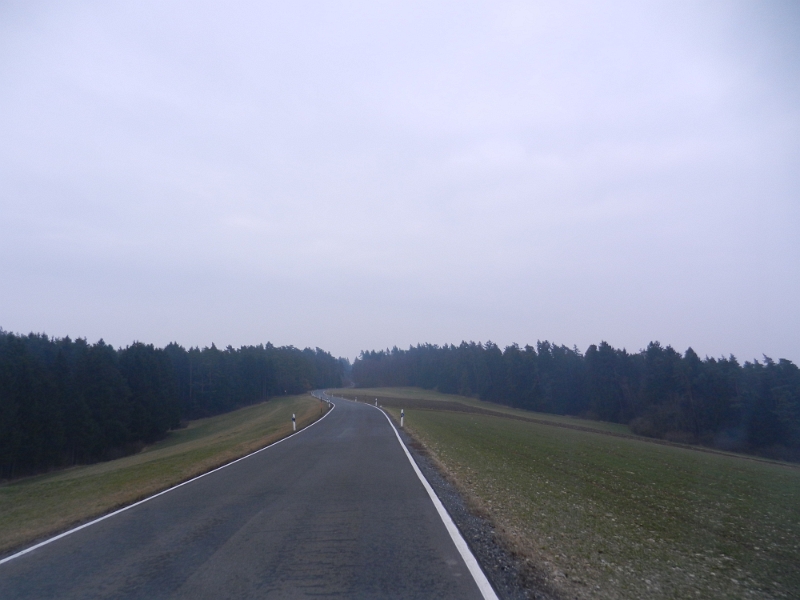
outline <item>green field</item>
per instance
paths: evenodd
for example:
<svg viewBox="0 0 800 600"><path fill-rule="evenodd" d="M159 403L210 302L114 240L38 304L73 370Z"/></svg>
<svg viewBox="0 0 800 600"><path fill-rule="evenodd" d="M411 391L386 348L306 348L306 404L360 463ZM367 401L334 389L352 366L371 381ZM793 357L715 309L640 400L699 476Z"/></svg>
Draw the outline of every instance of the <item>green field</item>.
<svg viewBox="0 0 800 600"><path fill-rule="evenodd" d="M527 419L534 419L547 421L553 423L627 435L633 435L627 425L599 421L595 421L545 413L537 413L508 407L503 405L481 401L477 399L415 388L375 388L361 389L345 388L327 391L333 394L350 399L373 402L377 397L382 405L397 406L405 406L400 400L435 402L454 403L461 404L468 407L511 415Z"/></svg>
<svg viewBox="0 0 800 600"><path fill-rule="evenodd" d="M296 412L298 427L306 426L324 414L327 406L309 395L277 398L215 417L191 422L187 428L172 432L163 440L133 455L116 460L85 466L79 466L43 475L23 479L0 485L0 554L27 544L35 540L130 503L193 477L271 443L291 433L291 414Z"/></svg>
<svg viewBox="0 0 800 600"><path fill-rule="evenodd" d="M551 426L506 417L428 409L405 409L406 429L422 442L468 497L500 527L508 544L567 598L800 598L800 470L796 466L656 444L631 437L616 437L600 425L595 432L564 428L561 423L592 423L555 417ZM419 390L342 390L365 399L378 397L453 401L455 397ZM470 399L458 400L479 407L502 408ZM399 418L399 406L387 401L388 412Z"/></svg>

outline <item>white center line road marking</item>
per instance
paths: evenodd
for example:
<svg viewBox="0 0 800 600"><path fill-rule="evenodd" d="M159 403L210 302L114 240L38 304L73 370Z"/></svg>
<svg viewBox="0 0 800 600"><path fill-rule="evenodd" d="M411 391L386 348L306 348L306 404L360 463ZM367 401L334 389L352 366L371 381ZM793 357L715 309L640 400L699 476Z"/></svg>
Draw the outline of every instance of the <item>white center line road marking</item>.
<svg viewBox="0 0 800 600"><path fill-rule="evenodd" d="M381 408L373 407L382 412L392 428L416 474L423 485L435 507L448 532L485 600L499 600L495 592L455 524L431 486L419 469L388 415Z"/></svg>
<svg viewBox="0 0 800 600"><path fill-rule="evenodd" d="M83 529L105 520L151 500L234 464L273 447L280 443L304 432L324 419L335 409L335 404L328 402L331 408L324 416L302 429L251 453L167 489L86 523L57 535L0 560L0 565L13 560L35 550Z"/></svg>

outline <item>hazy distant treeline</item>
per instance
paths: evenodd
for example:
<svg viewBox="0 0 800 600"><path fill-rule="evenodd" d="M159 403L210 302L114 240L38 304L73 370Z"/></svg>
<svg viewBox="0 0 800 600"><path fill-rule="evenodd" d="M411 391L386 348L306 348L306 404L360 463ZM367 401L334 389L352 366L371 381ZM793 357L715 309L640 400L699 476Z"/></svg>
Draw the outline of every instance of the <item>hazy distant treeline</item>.
<svg viewBox="0 0 800 600"><path fill-rule="evenodd" d="M634 432L645 435L791 459L800 459L800 368L785 359L739 363L734 357L702 359L690 348L683 354L654 342L638 354L616 349L605 343L590 346L586 353L540 341L536 347L512 345L502 350L495 344L463 343L459 346L420 345L408 349L362 353L353 365L352 378L361 387L390 386L414 386L468 396L530 410L578 416L629 424Z"/></svg>
<svg viewBox="0 0 800 600"><path fill-rule="evenodd" d="M20 336L0 330L0 477L11 477L57 466L101 460L125 454L159 438L181 421L221 413L277 395L298 393L315 388L340 385L344 365L325 351L291 347L249 346L238 349L194 348L187 350L174 343L162 349L140 343L118 350L102 342L91 344L82 339L56 339L34 334Z"/></svg>

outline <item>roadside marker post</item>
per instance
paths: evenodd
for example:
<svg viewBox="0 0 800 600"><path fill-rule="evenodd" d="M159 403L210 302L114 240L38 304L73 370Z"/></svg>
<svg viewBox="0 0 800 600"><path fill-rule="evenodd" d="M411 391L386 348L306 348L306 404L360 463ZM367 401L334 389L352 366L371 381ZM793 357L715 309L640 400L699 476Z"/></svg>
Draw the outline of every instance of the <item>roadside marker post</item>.
<svg viewBox="0 0 800 600"><path fill-rule="evenodd" d="M376 397L375 401L375 405L377 408L378 404L378 400Z"/></svg>
<svg viewBox="0 0 800 600"><path fill-rule="evenodd" d="M400 420L401 429L404 425L404 409L401 409L401 422Z"/></svg>
<svg viewBox="0 0 800 600"><path fill-rule="evenodd" d="M296 418L294 412L292 415L292 419L293 431L296 431Z"/></svg>

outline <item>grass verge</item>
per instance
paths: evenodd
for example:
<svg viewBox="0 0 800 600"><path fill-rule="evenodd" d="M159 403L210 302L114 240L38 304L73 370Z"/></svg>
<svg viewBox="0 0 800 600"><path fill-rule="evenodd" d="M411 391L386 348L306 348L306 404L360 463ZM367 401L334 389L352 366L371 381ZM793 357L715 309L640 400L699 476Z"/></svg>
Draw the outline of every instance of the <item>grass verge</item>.
<svg viewBox="0 0 800 600"><path fill-rule="evenodd" d="M800 471L795 465L754 461L733 455L715 454L588 431L567 429L492 415L431 410L405 409L406 429L426 447L463 492L495 521L512 550L565 597L590 598L797 598L800 594ZM398 419L400 408L388 406L388 410ZM429 393L418 391L419 399Z"/></svg>
<svg viewBox="0 0 800 600"><path fill-rule="evenodd" d="M76 467L14 481L0 485L0 557L40 539L96 517L170 487L265 446L291 433L291 413L297 414L298 428L302 428L322 416L327 409L325 405L309 395L277 398L221 415L191 422L187 428L172 432L163 440L144 449L140 453L112 461Z"/></svg>

